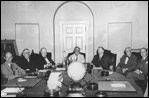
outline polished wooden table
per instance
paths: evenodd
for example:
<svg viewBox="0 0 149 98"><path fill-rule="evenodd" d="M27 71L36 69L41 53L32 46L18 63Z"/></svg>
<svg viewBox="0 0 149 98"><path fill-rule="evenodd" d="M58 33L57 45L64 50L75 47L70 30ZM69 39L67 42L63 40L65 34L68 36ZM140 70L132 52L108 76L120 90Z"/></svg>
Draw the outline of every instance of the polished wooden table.
<svg viewBox="0 0 149 98"><path fill-rule="evenodd" d="M99 81L103 81L110 78L112 80L122 80L129 81L131 84L136 90L136 92L135 93L115 92L107 92L107 96L110 97L139 97L143 96L143 93L140 87L137 86L133 81L129 80L124 76L115 72L114 72L108 76L106 77L102 77L101 74L101 70L97 69L93 69L92 71L92 75L87 73L86 74L84 77L84 81L79 82L82 84L80 85L85 85L86 81L91 81L89 80L93 79L91 82L99 83L97 82ZM43 78L40 82L31 89L26 89L25 88L24 93L28 95L26 96L33 97L42 97L44 96L44 92L47 88L46 84L46 80L44 79ZM70 79L65 71L63 71L62 74L64 80L63 81L64 85L63 83L61 90L60 91L60 97L64 97L68 94L66 92L68 89L68 87L70 83L72 80ZM87 85L85 86L84 86L86 97L94 97L96 92L99 90L94 91L91 91L87 89ZM93 78L94 76L94 79Z"/></svg>
<svg viewBox="0 0 149 98"><path fill-rule="evenodd" d="M4 87L21 87L28 88L32 88L42 80L42 78L27 78L22 80L26 80L25 81L19 82L19 78L17 79L18 78L11 80L7 83L1 86Z"/></svg>

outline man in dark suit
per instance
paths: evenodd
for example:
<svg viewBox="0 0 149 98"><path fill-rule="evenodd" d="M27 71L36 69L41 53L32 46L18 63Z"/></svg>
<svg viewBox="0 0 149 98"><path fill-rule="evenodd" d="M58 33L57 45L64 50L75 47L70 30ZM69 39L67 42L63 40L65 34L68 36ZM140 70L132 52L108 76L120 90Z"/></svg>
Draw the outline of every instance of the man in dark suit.
<svg viewBox="0 0 149 98"><path fill-rule="evenodd" d="M127 78L131 79L135 81L136 80L144 80L146 76L147 78L148 74L148 56L147 49L146 48L142 48L141 50L141 54L142 58L138 63L137 67L136 67L135 71L132 72L127 75Z"/></svg>
<svg viewBox="0 0 149 98"><path fill-rule="evenodd" d="M23 76L27 73L15 63L12 62L13 57L11 52L6 52L5 56L5 60L6 60L1 66L1 74L4 76L2 77L8 80L14 79L15 78Z"/></svg>
<svg viewBox="0 0 149 98"><path fill-rule="evenodd" d="M41 69L48 68L53 65L55 65L55 62L52 60L51 55L50 53L47 53L47 49L44 47L40 49L40 53L39 54L40 56L38 69Z"/></svg>
<svg viewBox="0 0 149 98"><path fill-rule="evenodd" d="M102 47L98 47L97 53L94 57L92 61L92 62L95 66L96 67L100 67L102 69L109 70L113 70L112 60L111 60L110 56L104 53L104 50L106 50Z"/></svg>
<svg viewBox="0 0 149 98"><path fill-rule="evenodd" d="M127 74L135 69L137 64L137 57L131 53L131 49L132 48L129 47L125 48L125 53L122 57L119 64L118 65L116 70L117 72L126 76Z"/></svg>
<svg viewBox="0 0 149 98"><path fill-rule="evenodd" d="M26 48L26 49L23 50L21 59L20 63L20 67L24 69L25 71L30 73L31 72L35 72L37 67L36 66L34 61L31 57L30 54L31 56L30 51L30 50Z"/></svg>

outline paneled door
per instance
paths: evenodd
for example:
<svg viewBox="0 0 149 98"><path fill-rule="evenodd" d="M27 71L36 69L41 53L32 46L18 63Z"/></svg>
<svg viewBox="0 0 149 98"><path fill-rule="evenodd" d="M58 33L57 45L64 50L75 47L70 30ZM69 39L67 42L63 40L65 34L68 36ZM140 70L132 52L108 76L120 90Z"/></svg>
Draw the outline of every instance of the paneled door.
<svg viewBox="0 0 149 98"><path fill-rule="evenodd" d="M63 40L63 44L61 46L62 50L62 54L61 54L64 59L67 55L69 53L73 52L75 46L79 46L81 50L81 52L86 53L86 49L87 39L86 41L87 37L86 39L87 35L87 31L86 28L87 30L87 25L84 23L85 24L81 23L69 23L61 25L62 35L61 39Z"/></svg>

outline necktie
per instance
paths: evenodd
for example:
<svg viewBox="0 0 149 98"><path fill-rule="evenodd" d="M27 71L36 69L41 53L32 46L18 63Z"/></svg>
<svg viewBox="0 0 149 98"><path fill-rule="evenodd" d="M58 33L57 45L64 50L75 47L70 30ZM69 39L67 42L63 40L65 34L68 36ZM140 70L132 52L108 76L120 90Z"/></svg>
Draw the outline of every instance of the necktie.
<svg viewBox="0 0 149 98"><path fill-rule="evenodd" d="M13 76L15 74L13 68L12 64L10 64L11 69L13 73Z"/></svg>
<svg viewBox="0 0 149 98"><path fill-rule="evenodd" d="M78 56L76 56L76 61L78 61Z"/></svg>

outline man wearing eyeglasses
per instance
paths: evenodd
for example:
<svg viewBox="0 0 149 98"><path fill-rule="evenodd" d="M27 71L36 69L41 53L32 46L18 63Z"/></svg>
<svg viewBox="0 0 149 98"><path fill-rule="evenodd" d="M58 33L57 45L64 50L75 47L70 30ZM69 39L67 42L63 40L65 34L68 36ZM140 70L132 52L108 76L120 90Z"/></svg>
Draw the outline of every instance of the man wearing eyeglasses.
<svg viewBox="0 0 149 98"><path fill-rule="evenodd" d="M30 50L26 48L27 49L24 49L22 53L21 66L20 64L21 68L23 68L27 73L34 72L36 71L36 67L35 63L31 57L30 54L31 56Z"/></svg>
<svg viewBox="0 0 149 98"><path fill-rule="evenodd" d="M10 80L15 78L18 77L19 77L23 76L27 73L15 63L12 62L13 57L11 52L6 52L5 55L4 59L6 60L1 66L1 72L4 78Z"/></svg>
<svg viewBox="0 0 149 98"><path fill-rule="evenodd" d="M73 53L74 52L69 58L68 58L70 62L78 61L82 63L86 62L85 61L85 59L83 55L81 54L80 53L80 47L76 46L74 49Z"/></svg>
<svg viewBox="0 0 149 98"><path fill-rule="evenodd" d="M146 76L147 78L148 76L148 50L145 48L141 48L141 54L142 58L138 63L137 67L136 67L135 71L132 72L127 75L127 78L131 79L135 81L136 80L144 80Z"/></svg>

